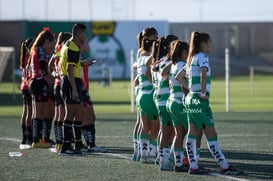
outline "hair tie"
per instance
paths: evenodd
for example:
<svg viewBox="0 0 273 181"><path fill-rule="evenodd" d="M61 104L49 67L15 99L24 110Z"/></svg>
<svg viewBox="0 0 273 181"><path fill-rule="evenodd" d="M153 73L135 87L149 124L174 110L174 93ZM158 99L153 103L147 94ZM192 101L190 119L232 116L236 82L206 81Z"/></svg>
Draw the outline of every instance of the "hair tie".
<svg viewBox="0 0 273 181"><path fill-rule="evenodd" d="M43 31L49 31L50 33L50 28L49 27L45 27L44 26Z"/></svg>

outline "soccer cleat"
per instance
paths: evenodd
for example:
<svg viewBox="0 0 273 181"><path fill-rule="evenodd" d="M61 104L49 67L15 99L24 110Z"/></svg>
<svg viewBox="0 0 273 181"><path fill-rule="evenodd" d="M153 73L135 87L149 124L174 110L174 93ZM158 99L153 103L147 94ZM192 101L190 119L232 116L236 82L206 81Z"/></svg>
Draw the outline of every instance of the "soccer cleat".
<svg viewBox="0 0 273 181"><path fill-rule="evenodd" d="M30 144L31 145L27 144L20 144L19 147L19 149L23 150L24 149L28 149L32 148L32 145Z"/></svg>
<svg viewBox="0 0 273 181"><path fill-rule="evenodd" d="M62 148L60 152L57 154L60 156L83 156L83 153L78 151L71 148Z"/></svg>
<svg viewBox="0 0 273 181"><path fill-rule="evenodd" d="M155 161L154 162L155 165L160 165L160 157L156 157Z"/></svg>
<svg viewBox="0 0 273 181"><path fill-rule="evenodd" d="M139 162L145 164L149 163L148 162L148 156L142 156L141 155L140 160Z"/></svg>
<svg viewBox="0 0 273 181"><path fill-rule="evenodd" d="M159 166L160 170L163 171L174 171L174 164L172 162L168 161L160 161Z"/></svg>
<svg viewBox="0 0 273 181"><path fill-rule="evenodd" d="M91 154L93 151L89 149L87 148L89 147L87 147L81 143L82 144L79 144L75 146L75 150L84 154Z"/></svg>
<svg viewBox="0 0 273 181"><path fill-rule="evenodd" d="M88 150L92 152L97 152L102 153L107 152L107 149L99 146L94 146L92 147L88 147Z"/></svg>
<svg viewBox="0 0 273 181"><path fill-rule="evenodd" d="M196 169L190 168L188 172L188 173L194 175L205 175L211 172L210 171L210 170L200 167Z"/></svg>
<svg viewBox="0 0 273 181"><path fill-rule="evenodd" d="M49 148L53 145L52 144L47 142L43 140L38 141L40 142L34 143L33 141L32 146L32 148Z"/></svg>
<svg viewBox="0 0 273 181"><path fill-rule="evenodd" d="M189 165L185 164L180 165L182 166L175 166L174 171L177 172L188 172L189 170Z"/></svg>
<svg viewBox="0 0 273 181"><path fill-rule="evenodd" d="M220 174L229 175L239 175L243 173L243 172L238 170L232 166L227 167L229 168L223 169L221 167L220 172Z"/></svg>
<svg viewBox="0 0 273 181"><path fill-rule="evenodd" d="M140 158L137 154L133 154L132 156L132 160L135 161L139 161L139 157Z"/></svg>

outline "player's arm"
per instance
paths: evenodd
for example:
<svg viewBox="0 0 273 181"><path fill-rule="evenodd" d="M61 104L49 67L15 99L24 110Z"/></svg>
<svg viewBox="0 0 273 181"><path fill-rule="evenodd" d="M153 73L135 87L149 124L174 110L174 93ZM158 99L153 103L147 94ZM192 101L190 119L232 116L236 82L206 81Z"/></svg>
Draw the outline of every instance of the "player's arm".
<svg viewBox="0 0 273 181"><path fill-rule="evenodd" d="M75 65L69 64L68 65L67 70L67 74L69 82L70 82L72 89L72 98L75 102L76 101L80 98L79 97L77 90L75 79L73 70L74 66Z"/></svg>
<svg viewBox="0 0 273 181"><path fill-rule="evenodd" d="M200 79L201 83L201 94L199 95L201 99L208 100L208 96L206 94L207 76L207 71L208 71L207 67L202 67L200 68L201 76L201 81Z"/></svg>

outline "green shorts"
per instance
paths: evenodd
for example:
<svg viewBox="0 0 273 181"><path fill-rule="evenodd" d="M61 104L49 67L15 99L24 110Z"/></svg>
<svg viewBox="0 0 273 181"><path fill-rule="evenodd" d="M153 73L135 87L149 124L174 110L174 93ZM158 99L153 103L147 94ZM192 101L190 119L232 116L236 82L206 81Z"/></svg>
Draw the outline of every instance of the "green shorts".
<svg viewBox="0 0 273 181"><path fill-rule="evenodd" d="M186 96L185 103L187 110L188 119L189 123L193 123L194 124L200 129L201 129L205 126L209 127L213 127L214 126L214 122L211 109L209 105L209 100L205 100L201 99L200 98L197 94L194 94L190 93Z"/></svg>
<svg viewBox="0 0 273 181"><path fill-rule="evenodd" d="M140 115L143 116L145 115L146 116L150 119L148 120L153 120L157 118L158 116L158 114L156 106L153 100L153 94L138 94L136 101L140 112Z"/></svg>
<svg viewBox="0 0 273 181"><path fill-rule="evenodd" d="M185 128L187 129L188 127L188 121L187 116L186 109L182 102L180 103L174 102L176 101L170 101L172 100L168 99L167 104L167 109L171 116L172 120L174 126L181 125Z"/></svg>
<svg viewBox="0 0 273 181"><path fill-rule="evenodd" d="M160 121L162 126L168 126L172 125L172 120L170 115L166 108L166 106L158 106L157 108Z"/></svg>

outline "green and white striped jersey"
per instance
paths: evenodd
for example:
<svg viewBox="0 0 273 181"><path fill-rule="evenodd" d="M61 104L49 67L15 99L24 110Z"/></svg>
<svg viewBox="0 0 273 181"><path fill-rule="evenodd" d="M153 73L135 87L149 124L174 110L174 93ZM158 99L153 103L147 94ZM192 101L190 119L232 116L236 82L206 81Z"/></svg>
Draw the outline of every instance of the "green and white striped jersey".
<svg viewBox="0 0 273 181"><path fill-rule="evenodd" d="M142 94L149 94L153 92L153 86L151 82L149 81L145 75L148 70L148 67L146 65L147 62L151 56L140 56L137 60L137 74L139 82L139 93Z"/></svg>
<svg viewBox="0 0 273 181"><path fill-rule="evenodd" d="M201 52L193 56L191 64L189 68L187 68L187 72L189 83L189 90L194 93L201 93L201 67L206 67L207 69L207 73L206 88L206 92L210 93L211 79L211 70L209 64L209 59L207 55Z"/></svg>
<svg viewBox="0 0 273 181"><path fill-rule="evenodd" d="M168 60L167 57L163 57L160 62L159 65L159 70L155 75L157 76L156 81L157 79L157 87L154 94L155 94L156 102L155 100L156 106L166 106L166 105L169 95L170 92L168 83L167 78L162 76L161 74L164 68L172 62Z"/></svg>
<svg viewBox="0 0 273 181"><path fill-rule="evenodd" d="M177 81L175 77L180 70L183 69L186 71L186 64L182 61L178 61L177 63L172 65L169 74L169 80L170 94L169 99L178 103L182 103L182 100L184 96L184 94L182 90L181 84Z"/></svg>

